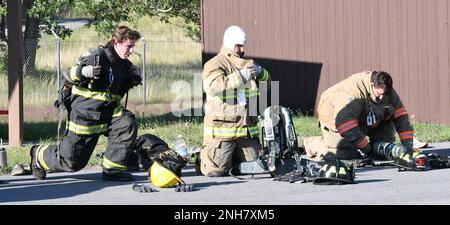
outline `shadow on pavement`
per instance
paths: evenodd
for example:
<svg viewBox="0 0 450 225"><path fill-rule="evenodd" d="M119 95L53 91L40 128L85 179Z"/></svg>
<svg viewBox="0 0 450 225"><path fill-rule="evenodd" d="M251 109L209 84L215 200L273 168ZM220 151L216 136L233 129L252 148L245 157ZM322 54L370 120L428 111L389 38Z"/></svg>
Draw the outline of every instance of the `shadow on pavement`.
<svg viewBox="0 0 450 225"><path fill-rule="evenodd" d="M393 165L392 166L386 165L382 165L384 166L370 166L362 167L358 167L355 171L358 175L358 173L362 173L370 171L384 170L389 169L397 168L397 167Z"/></svg>
<svg viewBox="0 0 450 225"><path fill-rule="evenodd" d="M390 181L390 179L376 179L364 180L360 180L356 179L355 182L355 184L367 183L382 182Z"/></svg>
<svg viewBox="0 0 450 225"><path fill-rule="evenodd" d="M31 176L27 176L22 179L13 179L15 180L2 179L3 183L0 183L0 203L15 202L39 201L41 200L65 198L72 197L88 193L112 186L127 185L131 185L133 182L125 182L103 181L101 173L90 173L88 174L71 174L52 177L51 175L45 180L40 181L35 179ZM146 176L133 175L135 181L144 180L149 180ZM27 182L25 183L19 183L21 182Z"/></svg>
<svg viewBox="0 0 450 225"><path fill-rule="evenodd" d="M224 185L237 184L245 182L246 181L226 181L222 182L210 182L198 183L194 183L195 187L202 189L202 188L206 188L212 186L220 185Z"/></svg>

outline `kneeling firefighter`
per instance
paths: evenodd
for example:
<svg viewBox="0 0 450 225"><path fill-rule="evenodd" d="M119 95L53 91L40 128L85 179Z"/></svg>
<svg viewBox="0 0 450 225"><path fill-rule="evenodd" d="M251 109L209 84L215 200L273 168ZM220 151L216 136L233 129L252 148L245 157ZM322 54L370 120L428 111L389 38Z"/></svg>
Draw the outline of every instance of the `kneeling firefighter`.
<svg viewBox="0 0 450 225"><path fill-rule="evenodd" d="M131 88L141 84L141 75L138 67L134 66L128 59L133 52L135 44L141 37L140 33L125 26L120 26L114 32L111 39L105 46L90 50L81 56L77 64L64 72L65 83L59 93L59 97L56 105L59 109L63 107L67 109L67 121L65 133L58 145L35 145L30 150L31 161L30 166L33 176L37 179L45 179L47 172L77 172L86 166L101 135L108 136L108 141L102 165L104 180L123 181L132 181L133 177L127 170L126 162L136 141L138 126L133 113L125 109L122 103L122 99Z"/></svg>

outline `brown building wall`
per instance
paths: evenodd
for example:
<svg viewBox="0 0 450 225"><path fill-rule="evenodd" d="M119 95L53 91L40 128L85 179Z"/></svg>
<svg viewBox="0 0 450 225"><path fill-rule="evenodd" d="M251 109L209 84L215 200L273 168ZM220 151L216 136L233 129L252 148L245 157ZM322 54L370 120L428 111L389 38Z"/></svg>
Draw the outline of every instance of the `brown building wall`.
<svg viewBox="0 0 450 225"><path fill-rule="evenodd" d="M246 55L256 58L266 68L270 71L274 80L280 81L280 104L307 112L314 109L320 94L326 89L351 74L366 70L384 70L390 72L394 79L394 85L415 121L450 125L450 36L449 32L450 8L450 0L202 0L203 44L203 62L215 55L221 47L223 33L229 25L239 25L247 31L248 43L246 47Z"/></svg>

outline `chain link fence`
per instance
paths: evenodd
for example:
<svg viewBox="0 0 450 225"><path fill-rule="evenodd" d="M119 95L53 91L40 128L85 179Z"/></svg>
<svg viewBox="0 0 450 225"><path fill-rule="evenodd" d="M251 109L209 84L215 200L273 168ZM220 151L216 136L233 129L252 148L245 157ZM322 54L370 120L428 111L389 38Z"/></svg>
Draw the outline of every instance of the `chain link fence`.
<svg viewBox="0 0 450 225"><path fill-rule="evenodd" d="M133 54L130 58L134 65L138 65L141 69L143 77L143 85L137 87L130 91L129 96L130 102L137 104L150 104L155 103L170 102L173 97L170 93L171 86L178 80L182 80L192 83L194 79L195 74L199 74L201 70L201 48L200 43L197 43L185 37L183 33L177 33L158 35L153 35L151 30L140 30L142 37L136 44ZM108 40L100 37L91 31L78 32L71 37L63 40L51 35L43 35L41 39L35 45L31 44L24 44L24 94L26 98L31 100L30 104L37 103L40 105L47 105L55 100L57 95L57 91L62 82L63 72L68 67L75 65L80 55L89 49L94 48L106 44Z"/></svg>

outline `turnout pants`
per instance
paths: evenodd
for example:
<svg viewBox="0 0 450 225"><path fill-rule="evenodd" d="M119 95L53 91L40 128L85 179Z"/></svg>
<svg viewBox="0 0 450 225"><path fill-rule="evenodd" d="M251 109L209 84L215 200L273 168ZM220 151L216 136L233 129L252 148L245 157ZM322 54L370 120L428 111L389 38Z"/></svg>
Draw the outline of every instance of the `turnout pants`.
<svg viewBox="0 0 450 225"><path fill-rule="evenodd" d="M262 148L258 140L256 139L241 139L225 141L214 139L210 139L206 141L200 153L200 165L201 171L205 176L210 172L218 172L227 173L231 169L232 165L238 164L244 161L252 161L257 159Z"/></svg>
<svg viewBox="0 0 450 225"><path fill-rule="evenodd" d="M305 138L303 142L307 155L313 159L321 160L322 159L326 160L343 159L355 159L359 157L356 145L353 144L344 139L339 133L331 130L321 125L322 136L309 137ZM379 127L369 129L365 128L362 128L363 132L366 133L369 138L371 143L378 142L391 142L391 143L395 141L394 130L394 125L392 122L382 123Z"/></svg>
<svg viewBox="0 0 450 225"><path fill-rule="evenodd" d="M66 134L60 143L59 152L57 145L41 146L39 162L47 172L74 172L83 169L87 164L99 139L100 134L84 136L75 134L70 131ZM127 112L122 116L112 118L111 123L108 128L107 134L108 138L107 148L103 160L102 167L104 172L112 174L124 171L126 170L126 160L131 154L136 140L138 127L133 114L131 112Z"/></svg>

